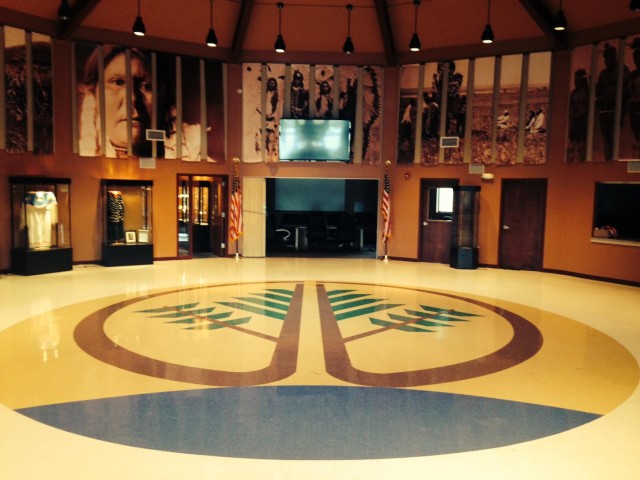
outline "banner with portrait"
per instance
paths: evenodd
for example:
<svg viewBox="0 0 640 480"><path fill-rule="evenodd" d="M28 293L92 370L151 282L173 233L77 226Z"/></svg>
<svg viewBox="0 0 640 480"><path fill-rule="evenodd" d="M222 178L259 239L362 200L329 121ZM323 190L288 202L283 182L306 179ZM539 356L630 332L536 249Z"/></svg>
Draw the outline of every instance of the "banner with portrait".
<svg viewBox="0 0 640 480"><path fill-rule="evenodd" d="M492 143L494 128L494 99L495 65L496 59L493 57L483 57L475 60L473 92L472 93L472 134L471 163L476 164L489 164L493 162L492 147Z"/></svg>
<svg viewBox="0 0 640 480"><path fill-rule="evenodd" d="M597 45L597 50L595 86L595 106L592 149L592 161L610 161L614 159L614 150L616 146L616 127L620 127L620 121L624 114L622 106L626 106L629 71L627 66L619 63L619 50L623 43L622 40L612 40L602 42ZM619 87L622 98L621 104L617 100Z"/></svg>
<svg viewBox="0 0 640 480"><path fill-rule="evenodd" d="M362 68L363 87L362 150L362 163L375 164L381 163L381 139L382 121L383 85L384 81L383 74L384 70L380 67L366 66Z"/></svg>
<svg viewBox="0 0 640 480"><path fill-rule="evenodd" d="M279 161L279 126L281 118L322 119L345 119L351 122L352 157L354 162L376 163L380 161L381 142L382 78L382 67L337 66L297 64L265 64L249 63L243 65L243 161L250 163ZM357 138L360 143L354 144Z"/></svg>
<svg viewBox="0 0 640 480"><path fill-rule="evenodd" d="M640 160L640 36L623 39L624 64L621 68L623 77L619 81L624 93L620 95L621 105L618 154L618 160Z"/></svg>
<svg viewBox="0 0 640 480"><path fill-rule="evenodd" d="M416 128L418 101L418 88L421 65L405 65L400 68L399 83L399 106L397 152L397 164L410 164L414 163L415 156L416 134Z"/></svg>
<svg viewBox="0 0 640 480"><path fill-rule="evenodd" d="M465 59L449 62L447 94L447 105L445 133L446 137L458 137L458 148L443 148L444 164L456 165L464 163L465 137L466 131L465 129L466 123L468 87L469 64L469 60Z"/></svg>
<svg viewBox="0 0 640 480"><path fill-rule="evenodd" d="M74 43L74 54L76 98L75 128L77 140L76 150L80 156L118 158L139 157L178 158L187 161L224 161L224 107L222 85L222 63L209 62L193 57L182 57L113 45L99 45L87 43ZM159 138L147 139L148 130L155 130L164 134Z"/></svg>
<svg viewBox="0 0 640 480"><path fill-rule="evenodd" d="M428 63L420 67L424 70L421 76L423 78L422 87L422 95L418 90L418 97L423 99L419 103L419 110L421 117L416 119L416 128L419 129L421 142L420 147L420 162L429 165L434 165L438 163L441 125L441 120L443 101L443 76L445 63L440 62L438 63Z"/></svg>
<svg viewBox="0 0 640 480"><path fill-rule="evenodd" d="M526 101L527 114L526 118L523 162L526 164L545 164L547 159L548 135L548 123L552 52L538 52L529 55Z"/></svg>
<svg viewBox="0 0 640 480"><path fill-rule="evenodd" d="M501 58L500 67L500 84L498 100L498 115L496 121L496 165L515 165L517 161L518 139L521 96L523 55L509 55Z"/></svg>
<svg viewBox="0 0 640 480"><path fill-rule="evenodd" d="M7 26L0 26L1 31L4 64L3 81L4 115L1 129L3 136L0 146L10 153L22 153L31 152L39 154L46 154L54 152L53 121L52 56L51 37Z"/></svg>
<svg viewBox="0 0 640 480"><path fill-rule="evenodd" d="M589 136L589 119L593 117L593 106L590 93L592 81L591 73L592 69L593 48L592 44L575 48L571 52L571 81L569 99L566 158L567 162L572 163L586 162L587 158L587 143Z"/></svg>

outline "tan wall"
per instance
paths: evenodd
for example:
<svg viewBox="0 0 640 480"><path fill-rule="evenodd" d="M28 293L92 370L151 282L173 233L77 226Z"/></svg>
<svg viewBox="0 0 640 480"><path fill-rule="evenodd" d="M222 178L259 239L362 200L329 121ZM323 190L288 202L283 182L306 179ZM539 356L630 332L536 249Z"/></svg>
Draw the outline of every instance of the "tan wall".
<svg viewBox="0 0 640 480"><path fill-rule="evenodd" d="M391 160L392 233L387 252L391 257L417 260L419 248L420 179L425 178L459 178L462 185L481 185L480 236L480 264L498 265L501 181L506 178L548 178L548 193L543 268L640 283L640 247L595 244L590 241L595 181L640 181L640 175L627 174L625 163L566 165L563 157L570 61L568 53L559 53L554 64L555 84L552 99L549 161L543 166L486 167L496 177L491 183L481 182L479 175L468 175L468 166L425 167L413 165L395 167L395 143L398 112L398 68L388 68L385 73L385 85L382 158ZM54 46L56 155L11 155L0 152L0 271L9 269L11 241L8 176L35 175L70 178L72 182L72 236L74 262L99 262L101 255L101 214L99 202L101 179L144 179L154 181L153 206L154 258L175 258L177 254L176 177L178 173L230 175L232 171L231 157L241 155L242 125L241 65L229 65L227 69L227 163L222 165L158 159L155 170L140 170L137 160L86 158L71 153L70 42L56 42ZM240 166L241 175L263 177L383 178L383 165L301 164L248 164Z"/></svg>

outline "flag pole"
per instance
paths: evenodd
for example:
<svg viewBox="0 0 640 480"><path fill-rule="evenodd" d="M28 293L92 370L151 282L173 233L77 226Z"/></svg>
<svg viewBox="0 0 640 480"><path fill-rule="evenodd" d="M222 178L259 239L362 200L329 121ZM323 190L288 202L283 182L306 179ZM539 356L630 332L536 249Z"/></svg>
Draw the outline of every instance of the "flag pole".
<svg viewBox="0 0 640 480"><path fill-rule="evenodd" d="M391 212L390 184L389 175L389 167L391 163L389 159L385 161L384 176L384 181L381 205L381 212L383 219L383 229L382 236L384 244L384 252L383 263L388 263L388 241L391 234L390 228Z"/></svg>
<svg viewBox="0 0 640 480"><path fill-rule="evenodd" d="M230 232L235 248L235 259L237 263L241 257L239 250L239 238L243 233L242 199L242 192L240 182L239 169L238 169L240 161L239 157L233 157L234 169L232 187L230 221L231 221Z"/></svg>

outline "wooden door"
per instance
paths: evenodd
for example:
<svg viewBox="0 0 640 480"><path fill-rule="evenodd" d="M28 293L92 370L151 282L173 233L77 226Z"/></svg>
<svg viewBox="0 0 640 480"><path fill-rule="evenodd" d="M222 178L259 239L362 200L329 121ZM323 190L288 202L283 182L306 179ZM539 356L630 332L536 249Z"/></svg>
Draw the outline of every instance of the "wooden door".
<svg viewBox="0 0 640 480"><path fill-rule="evenodd" d="M516 180L503 180L502 184L501 207L501 225L499 246L499 267L507 269L534 270L542 270L547 183L547 179L518 179Z"/></svg>
<svg viewBox="0 0 640 480"><path fill-rule="evenodd" d="M457 179L423 179L421 183L420 230L420 248L419 261L448 264L450 260L452 212L438 200L440 195L447 193L440 189L450 189L460 183Z"/></svg>

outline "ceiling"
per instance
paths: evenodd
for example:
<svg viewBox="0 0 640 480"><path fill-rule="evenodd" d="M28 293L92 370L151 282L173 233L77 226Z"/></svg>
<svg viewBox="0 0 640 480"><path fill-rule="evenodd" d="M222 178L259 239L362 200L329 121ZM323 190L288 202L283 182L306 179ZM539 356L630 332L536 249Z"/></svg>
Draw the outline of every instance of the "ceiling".
<svg viewBox="0 0 640 480"><path fill-rule="evenodd" d="M416 7L411 0L302 0L282 1L282 33L287 45L287 53L275 54L273 47L278 31L278 0L213 0L213 25L219 41L218 48L205 47L204 40L210 25L210 0L140 0L140 13L145 23L147 35L139 38L133 35L132 26L138 11L138 0L69 0L73 17L67 21L60 21L57 14L61 0L2 0L0 4L0 23L50 35L61 40L75 39L119 44L216 59L228 62L321 62L393 65L423 62L437 59L485 56L532 51L557 50L616 37L640 33L640 14L629 10L629 0L491 0L490 16L488 0L422 0L417 9L417 30L422 46L421 52L410 52L408 47L414 28ZM355 47L354 55L343 54L342 48L348 29L346 2L352 3L350 31ZM550 27L561 4L568 21L568 31L559 34ZM496 39L492 45L482 44L479 38L489 17Z"/></svg>

